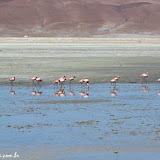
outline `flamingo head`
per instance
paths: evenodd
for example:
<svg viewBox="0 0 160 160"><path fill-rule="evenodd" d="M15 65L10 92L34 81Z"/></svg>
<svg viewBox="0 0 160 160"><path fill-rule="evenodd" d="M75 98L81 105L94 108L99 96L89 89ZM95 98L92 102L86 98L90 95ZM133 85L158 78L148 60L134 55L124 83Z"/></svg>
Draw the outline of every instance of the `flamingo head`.
<svg viewBox="0 0 160 160"><path fill-rule="evenodd" d="M72 77L75 78L75 76Z"/></svg>
<svg viewBox="0 0 160 160"><path fill-rule="evenodd" d="M120 78L118 75L117 78Z"/></svg>
<svg viewBox="0 0 160 160"><path fill-rule="evenodd" d="M84 79L86 79L85 76Z"/></svg>

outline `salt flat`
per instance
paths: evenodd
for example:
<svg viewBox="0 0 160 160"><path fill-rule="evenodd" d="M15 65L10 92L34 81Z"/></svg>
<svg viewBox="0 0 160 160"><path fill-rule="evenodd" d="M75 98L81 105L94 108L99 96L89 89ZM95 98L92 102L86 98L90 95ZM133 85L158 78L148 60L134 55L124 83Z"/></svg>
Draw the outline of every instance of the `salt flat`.
<svg viewBox="0 0 160 160"><path fill-rule="evenodd" d="M120 82L124 83L127 82L140 82L140 78L139 75L143 72L149 72L150 76L148 79L149 82L155 82L160 76L159 70L160 68L160 48L159 39L113 39L115 38L110 39L94 38L96 39L82 38L37 38L0 38L0 57L1 61L0 68L0 81L4 83L8 82L8 78L12 76L17 76L17 83L29 82L29 78L36 75L44 79L44 82L51 82L55 79L62 75L71 76L76 75L77 80L84 77L84 76L90 78L91 82L94 83L108 82L110 78L119 75L121 78Z"/></svg>

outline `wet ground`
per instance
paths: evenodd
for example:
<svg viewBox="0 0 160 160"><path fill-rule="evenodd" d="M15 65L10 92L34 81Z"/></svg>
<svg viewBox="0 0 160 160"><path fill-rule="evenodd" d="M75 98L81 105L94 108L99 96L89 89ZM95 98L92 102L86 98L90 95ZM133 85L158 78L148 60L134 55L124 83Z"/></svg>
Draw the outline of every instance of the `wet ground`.
<svg viewBox="0 0 160 160"><path fill-rule="evenodd" d="M143 159L148 160L152 159L156 160L160 159L160 102L160 84L118 84L114 87L107 83L101 84L91 84L89 91L86 87L82 87L78 84L68 85L65 86L64 90L59 90L59 86L54 89L54 85L43 85L35 87L31 86L14 86L12 89L11 86L0 86L0 95L1 99L0 108L0 131L1 142L0 144L1 154L18 152L21 159L25 160L32 159L36 160L43 159L70 160L74 159L79 160L83 159L88 160L94 159L103 160L109 159L110 160L135 160Z"/></svg>

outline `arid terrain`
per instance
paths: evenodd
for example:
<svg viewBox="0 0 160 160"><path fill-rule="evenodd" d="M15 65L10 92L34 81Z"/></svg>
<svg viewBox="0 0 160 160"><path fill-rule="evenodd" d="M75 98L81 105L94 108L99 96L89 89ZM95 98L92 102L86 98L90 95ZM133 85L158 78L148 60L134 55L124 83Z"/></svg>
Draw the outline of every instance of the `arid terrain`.
<svg viewBox="0 0 160 160"><path fill-rule="evenodd" d="M75 83L78 83L78 80L84 77L89 78L91 83L108 83L110 79L114 77L119 75L121 77L119 81L121 83L141 83L141 79L140 74L144 73L149 72L148 82L156 83L157 79L160 78L160 43L159 39L116 39L112 38L108 39L100 39L66 38L56 38L58 39L50 38L0 38L0 57L1 61L0 68L0 84L9 84L8 79L14 76L16 77L16 83L21 84L30 83L30 78L34 76L41 77L46 83L51 82L64 75L68 77L75 75L76 79Z"/></svg>
<svg viewBox="0 0 160 160"><path fill-rule="evenodd" d="M0 36L7 37L22 37L26 36L35 37L98 37L136 37L140 36L145 37L158 37L160 33L159 23L160 16L159 12L160 8L160 4L159 0L95 0L44 0L0 0Z"/></svg>

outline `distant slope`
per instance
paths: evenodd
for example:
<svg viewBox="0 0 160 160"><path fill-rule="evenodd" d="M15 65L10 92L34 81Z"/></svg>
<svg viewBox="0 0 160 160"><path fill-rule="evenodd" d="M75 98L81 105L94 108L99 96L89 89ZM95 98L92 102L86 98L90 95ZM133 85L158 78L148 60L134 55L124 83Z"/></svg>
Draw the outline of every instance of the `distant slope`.
<svg viewBox="0 0 160 160"><path fill-rule="evenodd" d="M137 0L72 0L17 0L0 0L0 36L8 37L11 36L22 36L26 35L31 36L38 36L61 37L108 37L126 35L143 35L152 36L160 34L160 11L160 0L143 0L145 1Z"/></svg>

